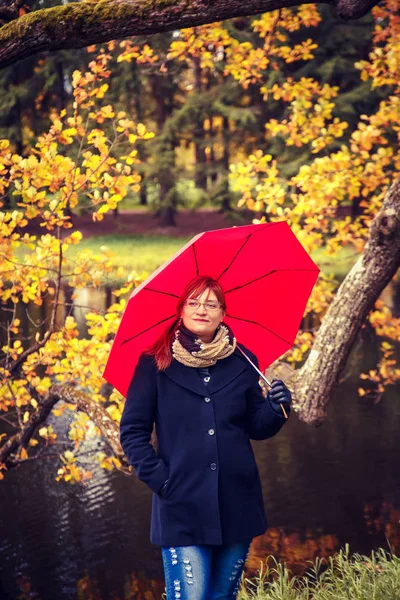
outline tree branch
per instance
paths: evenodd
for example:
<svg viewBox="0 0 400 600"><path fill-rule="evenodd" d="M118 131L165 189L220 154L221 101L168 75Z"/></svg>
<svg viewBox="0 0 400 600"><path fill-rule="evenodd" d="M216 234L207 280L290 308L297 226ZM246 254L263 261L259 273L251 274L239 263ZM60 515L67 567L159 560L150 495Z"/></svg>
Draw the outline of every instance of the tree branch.
<svg viewBox="0 0 400 600"><path fill-rule="evenodd" d="M3 463L9 468L13 467L23 462L15 459L12 455L16 453L20 448L26 448L30 440L41 425L45 422L55 405L60 401L64 401L76 405L78 410L84 412L99 429L104 439L108 442L114 455L119 458L123 465L122 471L128 473L129 467L119 441L119 424L114 421L106 410L98 403L93 401L89 394L78 389L71 385L65 384L54 384L50 389L46 396L42 399L37 410L31 416L23 428L16 434L10 437L0 448L0 464Z"/></svg>
<svg viewBox="0 0 400 600"><path fill-rule="evenodd" d="M22 59L44 51L54 51L62 49L82 48L90 45L137 35L147 35L229 19L235 17L254 15L296 5L309 3L296 0L249 0L245 3L241 0L101 0L97 3L89 2L73 2L60 6L35 11L16 18L15 0L0 0L0 21L3 25L0 29L0 69L12 64ZM357 19L369 12L379 0L316 0L321 4L329 4L335 6L339 15L346 19Z"/></svg>

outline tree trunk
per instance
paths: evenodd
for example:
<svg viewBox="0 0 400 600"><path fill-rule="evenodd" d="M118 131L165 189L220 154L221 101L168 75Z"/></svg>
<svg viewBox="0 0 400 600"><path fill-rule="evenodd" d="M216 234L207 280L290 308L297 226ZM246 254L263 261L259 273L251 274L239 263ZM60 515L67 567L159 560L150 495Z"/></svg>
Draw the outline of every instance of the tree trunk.
<svg viewBox="0 0 400 600"><path fill-rule="evenodd" d="M151 77L152 91L153 96L156 102L156 116L158 136L155 141L154 148L154 152L157 157L154 164L156 171L156 177L160 185L159 192L159 200L160 206L157 212L160 220L160 225L164 227L169 226L175 226L176 202L174 173L175 165L175 154L176 138L170 133L163 134L164 125L171 114L173 109L173 85L163 85L163 79L156 74Z"/></svg>
<svg viewBox="0 0 400 600"><path fill-rule="evenodd" d="M351 205L351 215L353 219L354 219L363 214L364 210L360 205L363 199L364 200L361 196L357 196L359 197L354 198Z"/></svg>
<svg viewBox="0 0 400 600"><path fill-rule="evenodd" d="M82 48L91 45L138 35L145 35L185 28L247 15L254 15L300 4L299 0L218 0L209 1L199 0L103 0L97 2L70 2L63 5L31 12L19 17L19 4L12 0L0 0L0 68L10 65L26 57L45 51L53 51L65 48ZM338 15L346 19L356 19L368 13L379 0L317 0L317 3L336 5Z"/></svg>
<svg viewBox="0 0 400 600"><path fill-rule="evenodd" d="M310 424L320 425L326 417L327 405L333 394L339 378L361 326L383 290L395 274L400 265L400 178L392 186L387 194L382 207L372 224L368 243L365 251L343 281L323 320L309 355L303 367L295 371L292 378L296 401L299 406L299 417Z"/></svg>
<svg viewBox="0 0 400 600"><path fill-rule="evenodd" d="M210 110L207 114L207 118L209 121L209 129L205 137L207 145L209 149L208 156L206 153L206 173L207 183L209 178L212 185L216 183L218 176L217 170L218 171L215 158L214 143L214 134L213 115L213 110ZM211 70L209 67L206 71L206 81L205 88L208 93L211 88Z"/></svg>
<svg viewBox="0 0 400 600"><path fill-rule="evenodd" d="M169 204L161 207L159 214L159 225L162 227L176 227L176 223L175 219L176 209L174 204Z"/></svg>
<svg viewBox="0 0 400 600"><path fill-rule="evenodd" d="M142 179L140 183L139 200L140 205L142 206L146 206L148 202L147 201L147 186L146 181L143 175L142 174ZM138 151L138 155L140 160L142 160L140 151Z"/></svg>
<svg viewBox="0 0 400 600"><path fill-rule="evenodd" d="M145 93L141 77L140 69L136 65L135 105L137 118L138 122L143 123L145 120L144 108L143 101ZM140 206L147 206L147 184L145 176L142 170L141 174L141 178L139 196ZM142 140L137 141L138 158L141 164L145 164L147 158L145 144Z"/></svg>
<svg viewBox="0 0 400 600"><path fill-rule="evenodd" d="M231 211L230 199L229 176L230 151L229 147L230 141L229 122L227 117L225 115L223 118L223 128L222 132L223 136L223 151L222 164L224 171L224 176L225 186L224 193L222 201L221 208L222 214Z"/></svg>
<svg viewBox="0 0 400 600"><path fill-rule="evenodd" d="M215 155L213 139L214 135L214 131L213 124L212 115L209 116L210 122L210 139L211 137L210 145L210 149L209 160L208 164L209 166L208 170L210 174L210 179L213 186L217 182L218 176L218 170L216 164L217 163Z"/></svg>
<svg viewBox="0 0 400 600"><path fill-rule="evenodd" d="M195 151L195 183L196 187L207 191L206 165L205 136L203 118L202 114L197 114L193 128ZM195 88L195 93L202 94L202 82L201 78L202 74L199 57L194 57L193 61Z"/></svg>
<svg viewBox="0 0 400 600"><path fill-rule="evenodd" d="M67 100L65 91L64 72L63 63L61 57L60 60L56 61L55 65L58 77L56 89L58 91L56 99L58 111L61 112L66 106Z"/></svg>

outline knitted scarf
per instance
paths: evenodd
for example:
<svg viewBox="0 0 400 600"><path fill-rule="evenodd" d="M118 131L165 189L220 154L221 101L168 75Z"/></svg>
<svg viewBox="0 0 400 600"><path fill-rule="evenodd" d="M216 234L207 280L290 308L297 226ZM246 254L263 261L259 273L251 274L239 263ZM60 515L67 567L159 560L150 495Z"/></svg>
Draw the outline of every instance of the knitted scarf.
<svg viewBox="0 0 400 600"><path fill-rule="evenodd" d="M211 342L204 342L188 329L181 323L175 334L175 339L172 344L172 353L175 359L187 366L194 367L207 367L216 364L217 360L224 359L233 353L236 347L236 340L231 329L227 324L223 323L219 325Z"/></svg>

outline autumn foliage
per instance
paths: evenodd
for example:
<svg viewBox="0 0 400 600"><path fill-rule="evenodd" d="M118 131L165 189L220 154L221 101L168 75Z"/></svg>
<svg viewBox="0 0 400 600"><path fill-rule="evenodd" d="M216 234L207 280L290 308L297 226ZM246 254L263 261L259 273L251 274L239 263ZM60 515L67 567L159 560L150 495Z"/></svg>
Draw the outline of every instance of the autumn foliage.
<svg viewBox="0 0 400 600"><path fill-rule="evenodd" d="M29 426L53 384L59 382L79 386L89 394L92 402L100 403L115 422L119 422L122 397L114 390L106 399L101 392L104 381L100 375L125 305L124 299L112 305L104 315L92 311L86 316L89 334L88 339L80 338L75 318L69 314L61 327L56 322L57 308L64 305L63 286L67 284L76 290L89 286L99 287L112 268L110 254L105 246L97 254L87 250L80 252L78 258L69 258L69 248L82 240L81 231L68 231L72 227L69 210L91 204L93 221L99 221L125 197L129 189L137 189L140 179L134 167L137 162L135 142L153 137L144 124L132 122L123 112L116 114L111 106L102 102L109 85L105 82L111 73L106 67L110 56L102 50L90 64L87 73L75 72L73 78L74 101L71 112L53 113L50 131L40 137L27 159L15 153L7 140L0 141L0 193L11 192L18 197L17 210L0 213L1 238L0 289L2 303L14 307L7 315L7 343L2 346L0 409L11 430L10 436L3 434L2 442L16 440L16 436ZM99 433L85 412L78 411L74 402L64 402L52 410L57 417L67 410L76 412L67 433L74 449L67 449L62 456L58 477L72 482L81 481L90 474L77 467L74 452L85 438ZM46 297L52 298L52 313L45 323L38 324L29 339L24 338L17 312L18 305L31 303L40 306ZM55 444L57 437L51 425L42 422L25 443L17 442L16 460L26 460L42 440L47 445ZM30 219L39 217L43 233L40 237L23 232ZM111 468L120 461L114 456L108 457L100 453L97 460L105 468ZM128 291L138 282L131 274L124 289L117 291L116 295Z"/></svg>

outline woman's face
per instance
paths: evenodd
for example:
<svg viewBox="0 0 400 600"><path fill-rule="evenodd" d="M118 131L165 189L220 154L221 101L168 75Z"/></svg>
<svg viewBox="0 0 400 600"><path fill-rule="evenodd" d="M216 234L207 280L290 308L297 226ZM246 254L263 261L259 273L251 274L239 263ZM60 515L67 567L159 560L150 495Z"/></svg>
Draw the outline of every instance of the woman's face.
<svg viewBox="0 0 400 600"><path fill-rule="evenodd" d="M182 313L181 314L183 323L187 328L198 336L203 342L210 342L213 338L216 329L226 313L220 308L213 310L207 310L203 304L194 309L185 304L182 309ZM195 297L189 298L189 300L197 300L202 303L207 302L214 302L219 304L218 300L214 292L208 288L202 294Z"/></svg>

